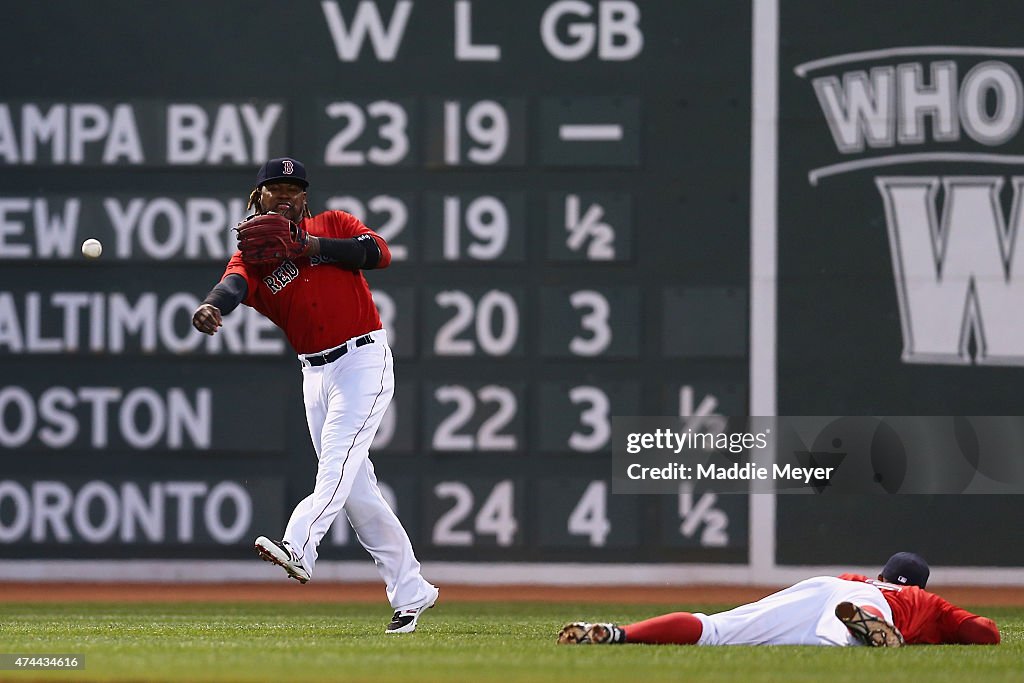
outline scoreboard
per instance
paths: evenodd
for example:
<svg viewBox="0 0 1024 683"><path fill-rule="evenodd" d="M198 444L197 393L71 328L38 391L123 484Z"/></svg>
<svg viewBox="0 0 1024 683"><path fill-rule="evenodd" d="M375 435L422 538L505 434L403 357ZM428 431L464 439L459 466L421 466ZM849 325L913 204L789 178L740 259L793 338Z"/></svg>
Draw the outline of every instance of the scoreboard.
<svg viewBox="0 0 1024 683"><path fill-rule="evenodd" d="M193 3L188 13L149 3L130 7L101 0L86 9L71 1L48 4L65 22L45 22L40 8L18 6L10 31L12 50L27 54L43 38L54 50L16 68L1 66L5 88L0 104L0 261L5 274L0 306L0 549L9 557L245 557L252 536L282 529L290 509L311 487L315 463L304 420L297 363L280 333L254 312L240 307L213 339L190 330L191 312L222 272L258 166L268 157L291 155L306 163L311 210L348 210L389 241L392 267L366 274L396 355L397 393L371 451L378 475L423 560L746 562L748 499L681 487L678 496L626 496L610 494L612 415L742 415L747 413L749 365L750 6L746 2L682 3L633 0L526 0L522 2L371 0L292 3L268 25L269 3ZM363 558L365 554L341 521L324 540L322 558ZM84 262L77 248L89 236L105 243L100 262ZM84 54L63 26L98 37ZM126 45L120 35L148 36Z"/></svg>

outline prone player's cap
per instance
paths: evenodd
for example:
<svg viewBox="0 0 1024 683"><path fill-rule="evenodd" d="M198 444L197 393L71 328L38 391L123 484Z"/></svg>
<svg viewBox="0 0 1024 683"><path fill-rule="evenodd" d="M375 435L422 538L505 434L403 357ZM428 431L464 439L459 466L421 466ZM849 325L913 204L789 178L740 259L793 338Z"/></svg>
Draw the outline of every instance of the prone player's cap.
<svg viewBox="0 0 1024 683"><path fill-rule="evenodd" d="M912 585L924 589L927 583L931 571L926 561L919 554L908 552L898 552L891 556L882 569L882 576L884 580L890 583L902 585Z"/></svg>
<svg viewBox="0 0 1024 683"><path fill-rule="evenodd" d="M257 175L256 187L272 182L292 182L306 189L309 185L304 165L296 159L288 157L269 159L261 168Z"/></svg>

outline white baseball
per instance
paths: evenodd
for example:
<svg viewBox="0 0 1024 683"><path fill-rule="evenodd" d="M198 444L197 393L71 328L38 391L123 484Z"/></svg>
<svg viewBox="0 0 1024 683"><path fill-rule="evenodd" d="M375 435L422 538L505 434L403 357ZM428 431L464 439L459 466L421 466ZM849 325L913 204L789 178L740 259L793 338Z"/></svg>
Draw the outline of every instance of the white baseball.
<svg viewBox="0 0 1024 683"><path fill-rule="evenodd" d="M94 238L89 238L83 242L81 249L83 255L88 258L98 258L102 253L102 245L100 241Z"/></svg>

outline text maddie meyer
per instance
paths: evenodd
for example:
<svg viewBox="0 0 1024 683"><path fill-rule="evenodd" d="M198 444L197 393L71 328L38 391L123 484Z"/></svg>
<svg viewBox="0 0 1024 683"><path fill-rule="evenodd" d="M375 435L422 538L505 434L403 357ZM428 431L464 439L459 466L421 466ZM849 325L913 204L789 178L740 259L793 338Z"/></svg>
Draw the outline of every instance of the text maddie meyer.
<svg viewBox="0 0 1024 683"><path fill-rule="evenodd" d="M732 480L743 481L766 480L798 482L805 484L826 482L830 479L835 468L831 467L799 467L788 464L784 465L773 464L771 470L748 463L743 464L735 463L728 467L714 464L704 464L688 465L680 463L671 463L662 467L647 467L634 463L627 467L627 477L632 480Z"/></svg>

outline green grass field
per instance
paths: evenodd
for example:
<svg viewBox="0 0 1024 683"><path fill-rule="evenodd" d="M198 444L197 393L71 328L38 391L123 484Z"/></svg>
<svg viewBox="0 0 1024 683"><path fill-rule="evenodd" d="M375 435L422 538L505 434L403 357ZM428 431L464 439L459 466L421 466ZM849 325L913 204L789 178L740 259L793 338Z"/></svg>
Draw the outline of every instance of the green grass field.
<svg viewBox="0 0 1024 683"><path fill-rule="evenodd" d="M865 648L625 646L619 647L557 646L553 638L562 624L578 617L626 622L678 609L674 606L513 603L443 603L423 617L418 633L405 636L384 636L387 607L361 604L325 605L229 603L129 604L40 604L12 603L0 605L0 653L85 654L86 669L51 673L0 671L0 680L295 681L471 681L478 683L514 681L723 681L747 683L762 681L852 681L919 681L961 683L968 681L1021 681L1024 674L1024 608L975 608L1000 623L1004 643L995 647L931 646L886 651ZM705 604L704 611L716 611L726 606Z"/></svg>

